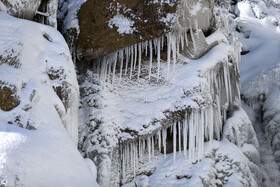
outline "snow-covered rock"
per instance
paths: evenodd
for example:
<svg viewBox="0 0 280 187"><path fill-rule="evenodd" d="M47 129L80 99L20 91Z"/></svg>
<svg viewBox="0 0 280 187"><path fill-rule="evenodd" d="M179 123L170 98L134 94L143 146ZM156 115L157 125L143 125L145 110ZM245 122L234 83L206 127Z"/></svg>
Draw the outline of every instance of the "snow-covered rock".
<svg viewBox="0 0 280 187"><path fill-rule="evenodd" d="M30 20L34 20L41 23L49 25L55 28L57 28L57 22L56 18L57 12L57 0L2 0L0 3L0 11L4 11L11 15L16 17Z"/></svg>
<svg viewBox="0 0 280 187"><path fill-rule="evenodd" d="M2 104L2 99L5 99L1 93L0 128L0 186L98 186L86 164L76 147L78 139L78 115L79 93L75 71L68 47L64 39L56 30L51 27L29 21L15 18L3 12L0 12L0 73L1 91L4 86L12 92L12 96L17 98L18 103L3 111Z"/></svg>

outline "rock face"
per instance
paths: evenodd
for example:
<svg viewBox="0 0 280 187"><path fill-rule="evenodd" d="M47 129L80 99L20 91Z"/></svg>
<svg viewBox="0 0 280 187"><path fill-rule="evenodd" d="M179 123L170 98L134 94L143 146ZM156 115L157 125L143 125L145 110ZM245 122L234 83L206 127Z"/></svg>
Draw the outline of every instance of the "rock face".
<svg viewBox="0 0 280 187"><path fill-rule="evenodd" d="M213 9L214 1L212 0L187 1L183 0L179 1L173 0L169 1L139 0L135 1L123 0L113 1L87 0L81 7L78 14L79 25L78 28L65 26L67 29L63 31L67 38L71 38L72 35L77 41L75 52L71 51L79 58L89 62L102 56L133 44L153 39L161 36L173 30L180 30L180 32L187 32L192 28L193 30L200 29L205 33L212 29L213 23ZM78 29L73 32L73 28ZM70 14L72 14L70 9ZM73 43L72 41L68 42Z"/></svg>

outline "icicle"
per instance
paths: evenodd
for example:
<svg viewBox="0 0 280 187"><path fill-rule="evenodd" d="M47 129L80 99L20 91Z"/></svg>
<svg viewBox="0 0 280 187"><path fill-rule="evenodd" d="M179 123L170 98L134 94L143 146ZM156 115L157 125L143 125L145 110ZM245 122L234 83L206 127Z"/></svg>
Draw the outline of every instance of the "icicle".
<svg viewBox="0 0 280 187"><path fill-rule="evenodd" d="M196 31L198 30L198 23L197 19L195 19L195 23Z"/></svg>
<svg viewBox="0 0 280 187"><path fill-rule="evenodd" d="M145 41L145 55L147 58L148 48L148 41Z"/></svg>
<svg viewBox="0 0 280 187"><path fill-rule="evenodd" d="M107 59L103 58L101 68L101 76L100 76L103 83L105 82L105 78L106 74L105 75L106 67L106 60Z"/></svg>
<svg viewBox="0 0 280 187"><path fill-rule="evenodd" d="M213 114L214 116L213 111L213 107L211 104L210 108L210 112L209 119L210 117L209 121L210 119L209 123L210 121L209 130L210 128L209 133L210 144L211 142L212 144L213 136L213 132L214 134L213 129L213 124L214 126L213 122L214 124L213 118Z"/></svg>
<svg viewBox="0 0 280 187"><path fill-rule="evenodd" d="M122 77L123 63L123 50L120 50L119 55L120 63L121 63L120 67L120 71L119 82L120 84Z"/></svg>
<svg viewBox="0 0 280 187"><path fill-rule="evenodd" d="M158 147L160 153L161 151L161 131L159 129L158 134Z"/></svg>
<svg viewBox="0 0 280 187"><path fill-rule="evenodd" d="M134 65L133 69L135 70L136 69L137 57L137 44L135 44L134 47L135 53L134 58L135 56L134 61Z"/></svg>
<svg viewBox="0 0 280 187"><path fill-rule="evenodd" d="M181 42L180 40L181 44L181 49L184 50L184 38L183 33L180 33L180 38Z"/></svg>
<svg viewBox="0 0 280 187"><path fill-rule="evenodd" d="M107 78L107 82L111 82L110 81L111 67L111 62L108 62L108 67Z"/></svg>
<svg viewBox="0 0 280 187"><path fill-rule="evenodd" d="M143 159L142 158L142 151L141 142L142 142L140 138L138 142L139 156L139 160Z"/></svg>
<svg viewBox="0 0 280 187"><path fill-rule="evenodd" d="M149 136L147 141L148 147L148 152L149 162L151 159L151 139Z"/></svg>
<svg viewBox="0 0 280 187"><path fill-rule="evenodd" d="M186 45L187 47L188 45L188 35L186 30L184 34Z"/></svg>
<svg viewBox="0 0 280 187"><path fill-rule="evenodd" d="M228 79L226 78L228 78L226 69L225 65L223 66L224 70L224 82L226 90L226 96L227 100L226 101L228 105L229 99L229 90L228 85L229 87L228 83Z"/></svg>
<svg viewBox="0 0 280 187"><path fill-rule="evenodd" d="M195 53L197 49L196 47L196 43L194 38L194 34L192 28L190 28L190 32L193 44L194 50Z"/></svg>
<svg viewBox="0 0 280 187"><path fill-rule="evenodd" d="M150 137L153 139L151 141L152 145L152 157L154 157L154 136Z"/></svg>
<svg viewBox="0 0 280 187"><path fill-rule="evenodd" d="M159 81L160 69L160 39L158 39L157 44L157 64L158 68L157 77L157 81Z"/></svg>
<svg viewBox="0 0 280 187"><path fill-rule="evenodd" d="M174 128L173 131L173 158L175 164L176 161L176 144L177 146L176 137L176 122L174 122L173 127Z"/></svg>
<svg viewBox="0 0 280 187"><path fill-rule="evenodd" d="M139 163L138 158L138 153L137 142L135 142L135 155L136 159L135 157L136 167L136 173L138 170L138 161Z"/></svg>
<svg viewBox="0 0 280 187"><path fill-rule="evenodd" d="M193 113L192 111L189 119L189 160L192 161L193 159L194 143L194 136L193 121Z"/></svg>
<svg viewBox="0 0 280 187"><path fill-rule="evenodd" d="M149 79L150 81L152 67L153 53L152 41L150 39L149 43L150 53L150 59L149 72Z"/></svg>
<svg viewBox="0 0 280 187"><path fill-rule="evenodd" d="M231 85L231 81L229 69L228 62L226 62L227 76L228 84L227 82L229 89L229 103L232 103L232 94Z"/></svg>
<svg viewBox="0 0 280 187"><path fill-rule="evenodd" d="M124 181L125 177L125 157L126 159L125 155L126 157L125 152L125 147L123 147L122 150L122 178Z"/></svg>
<svg viewBox="0 0 280 187"><path fill-rule="evenodd" d="M203 157L204 151L204 136L205 132L204 129L205 121L204 117L205 118L204 112L202 109L201 114L201 129L200 144L200 161Z"/></svg>
<svg viewBox="0 0 280 187"><path fill-rule="evenodd" d="M127 47L125 49L126 60L125 73L123 74L127 75L128 66L130 53L130 49L131 48Z"/></svg>
<svg viewBox="0 0 280 187"><path fill-rule="evenodd" d="M163 50L164 44L164 35L162 35L161 38L161 50Z"/></svg>
<svg viewBox="0 0 280 187"><path fill-rule="evenodd" d="M117 58L118 60L117 56L118 54L117 51L114 55L114 62L113 71L113 75L112 84L114 84L115 76L116 70Z"/></svg>
<svg viewBox="0 0 280 187"><path fill-rule="evenodd" d="M187 116L186 114L184 121L183 122L183 143L184 155L186 159L187 153L187 145L188 131Z"/></svg>
<svg viewBox="0 0 280 187"><path fill-rule="evenodd" d="M239 105L241 101L240 92L240 88L238 82L236 82L237 93L238 95L238 99Z"/></svg>
<svg viewBox="0 0 280 187"><path fill-rule="evenodd" d="M173 63L173 71L175 71L176 57L176 48L175 41L176 43L175 37L174 35L174 39L171 34L171 41L172 49Z"/></svg>
<svg viewBox="0 0 280 187"><path fill-rule="evenodd" d="M216 95L217 113L218 113L217 115L218 119L218 123L214 125L216 126L215 129L215 133L217 137L218 140L220 140L220 124L222 124L221 117L221 113L220 109L221 111L220 103L218 95Z"/></svg>
<svg viewBox="0 0 280 187"><path fill-rule="evenodd" d="M166 158L166 141L167 135L167 131L168 130L164 129L162 131L162 136L164 151L164 158Z"/></svg>
<svg viewBox="0 0 280 187"><path fill-rule="evenodd" d="M169 74L170 64L170 60L171 46L171 35L172 34L168 33L167 38L167 78L165 79L169 80Z"/></svg>
<svg viewBox="0 0 280 187"><path fill-rule="evenodd" d="M141 43L138 44L139 52L139 58L138 69L137 80L139 80L141 72L141 62L142 50Z"/></svg>
<svg viewBox="0 0 280 187"><path fill-rule="evenodd" d="M180 42L178 38L177 44L177 48L176 53L177 51L177 56L179 59L179 52L180 52L179 48L180 44L179 46Z"/></svg>
<svg viewBox="0 0 280 187"><path fill-rule="evenodd" d="M133 146L133 150L132 148L133 156L133 169L134 179L136 176L136 147L134 143L132 144Z"/></svg>
<svg viewBox="0 0 280 187"><path fill-rule="evenodd" d="M199 131L198 130L199 124L199 120L198 111L195 111L194 122L195 122L194 125L195 134L194 132L195 136L195 151L193 152L198 152L198 146L199 142L198 138L199 136L198 135Z"/></svg>
<svg viewBox="0 0 280 187"><path fill-rule="evenodd" d="M178 135L179 149L179 154L181 154L181 123L179 120L178 125Z"/></svg>
<svg viewBox="0 0 280 187"><path fill-rule="evenodd" d="M146 146L145 139L143 139L143 153L145 153Z"/></svg>
<svg viewBox="0 0 280 187"><path fill-rule="evenodd" d="M130 80L132 78L133 64L134 55L134 51L133 44L130 49L131 53L131 57L129 58L131 58L131 62L130 73Z"/></svg>

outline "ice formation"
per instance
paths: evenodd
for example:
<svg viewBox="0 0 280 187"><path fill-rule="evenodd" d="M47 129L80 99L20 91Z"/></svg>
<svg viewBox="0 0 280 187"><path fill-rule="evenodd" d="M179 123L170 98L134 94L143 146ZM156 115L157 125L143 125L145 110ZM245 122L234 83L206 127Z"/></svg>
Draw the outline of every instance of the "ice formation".
<svg viewBox="0 0 280 187"><path fill-rule="evenodd" d="M169 32L161 37L156 38L151 40L132 45L115 52L96 60L95 64L93 68L100 76L101 82L106 83L114 84L117 82L121 82L123 76L129 77L129 79L135 79L139 80L142 76L142 55L148 56L146 55L149 54L149 58L148 79L154 76L158 82L161 74L161 52L165 43L167 46L167 70L165 76L164 76L166 80L169 80L171 60L172 60L173 64L172 70L175 71L175 66L178 62L176 61L180 54L180 45L182 51L188 44L187 32L180 33L178 34ZM153 67L157 67L157 73L155 76L152 72ZM191 30L192 39L194 44L195 44L194 34ZM156 54L157 59L154 63L153 54ZM118 81L116 81L115 74L119 73ZM134 76L134 71L137 71L136 76ZM129 74L126 73L129 72Z"/></svg>

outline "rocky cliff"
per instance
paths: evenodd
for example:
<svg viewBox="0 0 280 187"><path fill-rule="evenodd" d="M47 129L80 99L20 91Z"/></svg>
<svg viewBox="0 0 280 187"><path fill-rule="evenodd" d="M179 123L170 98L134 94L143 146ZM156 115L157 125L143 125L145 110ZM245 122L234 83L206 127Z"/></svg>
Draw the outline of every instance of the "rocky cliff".
<svg viewBox="0 0 280 187"><path fill-rule="evenodd" d="M142 1L134 4L126 1L115 1L109 2L87 1L82 5L78 14L79 24L72 27L65 26L71 34L73 28L77 30L72 38L77 37L74 47L74 53L79 61L78 66L83 67L79 79L82 101L81 113L84 126L81 126L79 148L84 156L92 159L98 167L97 181L102 186L117 186L134 180L126 185L133 185L142 177L148 180L148 184L157 184L158 180L153 180L153 173L158 173L155 169L168 153L172 153L174 161L182 155L190 162L188 167L196 168L192 163L203 160L208 156L215 160L206 150L210 149L223 150L223 144L204 148L204 141L214 142L227 139L233 143L227 144L237 150L244 146L244 150L238 153L238 158L248 158L248 163L241 160L231 161L243 166L234 172L246 174L246 180L237 180L237 184L255 185L260 184L260 180L258 144L250 123L245 113L241 112L246 123L238 122L232 126L249 126L250 130L246 130L244 134L237 127L233 130L231 125L224 127L225 122L233 110L235 104L239 102L239 75L237 67L240 47L233 35L229 34L228 28L229 20L227 10L218 6L229 6L228 4L214 5L214 1L170 1ZM217 173L207 174L201 178L217 175L218 180L214 181L207 179L201 181L201 185L222 185L236 179L231 179L230 174L226 177L217 165ZM151 17L144 14L145 10L161 12ZM228 158L228 154L218 153L219 157ZM237 143L236 137L244 139L243 143ZM173 173L179 179L186 178ZM245 140L247 136L251 136L252 140ZM162 19L172 15L172 19ZM94 6L97 2L103 6ZM69 37L66 28L65 35ZM227 133L222 133L225 128ZM176 156L177 151L181 152ZM240 148L235 148L235 144Z"/></svg>

